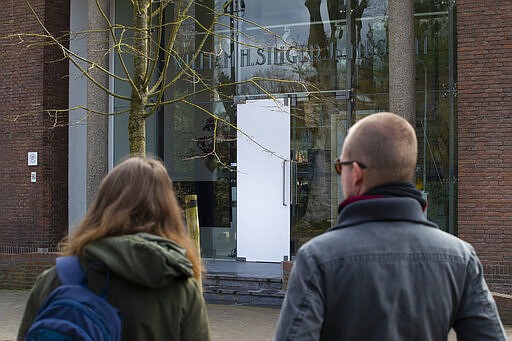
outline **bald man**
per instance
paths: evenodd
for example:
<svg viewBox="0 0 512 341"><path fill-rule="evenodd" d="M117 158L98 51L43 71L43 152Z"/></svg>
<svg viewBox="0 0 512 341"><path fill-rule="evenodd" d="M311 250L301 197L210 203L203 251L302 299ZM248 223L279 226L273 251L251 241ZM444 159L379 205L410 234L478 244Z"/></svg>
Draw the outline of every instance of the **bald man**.
<svg viewBox="0 0 512 341"><path fill-rule="evenodd" d="M427 203L412 183L417 161L417 141L414 129L404 118L391 113L377 113L364 118L351 127L345 141L340 158L335 163L336 170L340 176L345 199L339 206L340 213L336 225L325 233L312 239L300 248L290 275L287 291L276 330L275 341L322 340L416 340L446 341L450 329L454 328L460 340L507 340L495 303L484 280L481 264L471 245L441 230L433 223L425 219L424 213Z"/></svg>

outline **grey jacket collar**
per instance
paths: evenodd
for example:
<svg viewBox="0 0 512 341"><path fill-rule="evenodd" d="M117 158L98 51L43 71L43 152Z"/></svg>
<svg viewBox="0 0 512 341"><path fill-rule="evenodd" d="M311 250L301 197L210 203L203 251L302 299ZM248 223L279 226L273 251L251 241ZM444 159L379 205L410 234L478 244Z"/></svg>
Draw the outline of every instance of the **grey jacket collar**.
<svg viewBox="0 0 512 341"><path fill-rule="evenodd" d="M436 224L427 220L424 215L419 202L414 199L406 197L388 197L384 198L377 198L358 201L352 203L343 208L338 218L336 225L329 230L333 230L370 222L381 221L404 221L416 223L438 228Z"/></svg>

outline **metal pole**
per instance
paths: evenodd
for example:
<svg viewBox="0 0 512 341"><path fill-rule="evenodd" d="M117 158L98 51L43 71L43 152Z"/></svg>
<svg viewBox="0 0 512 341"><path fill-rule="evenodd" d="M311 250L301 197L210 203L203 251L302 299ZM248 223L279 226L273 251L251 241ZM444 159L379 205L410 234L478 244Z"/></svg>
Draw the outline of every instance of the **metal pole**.
<svg viewBox="0 0 512 341"><path fill-rule="evenodd" d="M455 234L455 190L454 186L455 174L455 118L454 107L455 85L454 54L454 0L449 0L449 5L448 9L449 13L449 30L448 41L449 45L448 47L449 55L448 53L449 73L449 195L448 230L450 234Z"/></svg>
<svg viewBox="0 0 512 341"><path fill-rule="evenodd" d="M346 22L347 48L346 75L347 73L346 88L350 91L347 103L347 109L349 121L349 126L353 125L352 124L353 118L353 99L352 95L353 77L353 69L352 65L354 56L354 43L352 37L352 30L353 32L352 23L352 11L351 0L346 0Z"/></svg>
<svg viewBox="0 0 512 341"><path fill-rule="evenodd" d="M423 127L423 174L422 178L423 184L423 190L425 193L426 183L426 167L427 145L427 113L428 91L427 87L428 85L428 76L426 64L420 59L416 58L417 62L420 63L423 68L424 74L424 104Z"/></svg>
<svg viewBox="0 0 512 341"><path fill-rule="evenodd" d="M236 82L236 77L235 73L236 67L236 61L235 42L234 17L234 0L232 0L229 5L230 23L230 31L231 39L230 48L231 76L231 82Z"/></svg>
<svg viewBox="0 0 512 341"><path fill-rule="evenodd" d="M423 66L424 70L424 106L423 129L423 183L423 191L426 192L426 166L427 146L427 106L428 96L427 91L428 91L427 87L428 83L427 72L427 68L425 63L421 62Z"/></svg>

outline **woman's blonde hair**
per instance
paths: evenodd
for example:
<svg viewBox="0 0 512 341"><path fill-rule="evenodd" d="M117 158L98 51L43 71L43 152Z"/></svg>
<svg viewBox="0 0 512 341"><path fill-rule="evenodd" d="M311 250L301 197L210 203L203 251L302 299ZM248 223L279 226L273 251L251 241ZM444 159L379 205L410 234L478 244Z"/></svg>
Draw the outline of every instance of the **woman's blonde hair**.
<svg viewBox="0 0 512 341"><path fill-rule="evenodd" d="M183 213L179 205L174 192L172 182L162 162L148 157L130 157L119 164L103 179L99 187L96 198L84 218L68 238L61 243L62 253L67 254L80 254L89 243L108 236L115 236L145 232L160 236L176 242L187 251L187 257L193 265L194 277L199 280L201 276L201 264L196 247L189 236L184 223Z"/></svg>

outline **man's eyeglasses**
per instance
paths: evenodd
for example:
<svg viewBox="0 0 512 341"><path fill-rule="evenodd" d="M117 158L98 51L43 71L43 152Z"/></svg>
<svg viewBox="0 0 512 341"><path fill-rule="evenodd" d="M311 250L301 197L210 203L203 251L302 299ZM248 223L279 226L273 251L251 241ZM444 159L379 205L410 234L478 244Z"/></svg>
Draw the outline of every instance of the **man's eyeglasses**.
<svg viewBox="0 0 512 341"><path fill-rule="evenodd" d="M342 166L345 165L351 165L354 163L358 164L360 168L365 169L368 167L364 164L358 161L354 160L342 161L338 158L334 161L334 166L337 174L340 175L341 175L342 171Z"/></svg>

